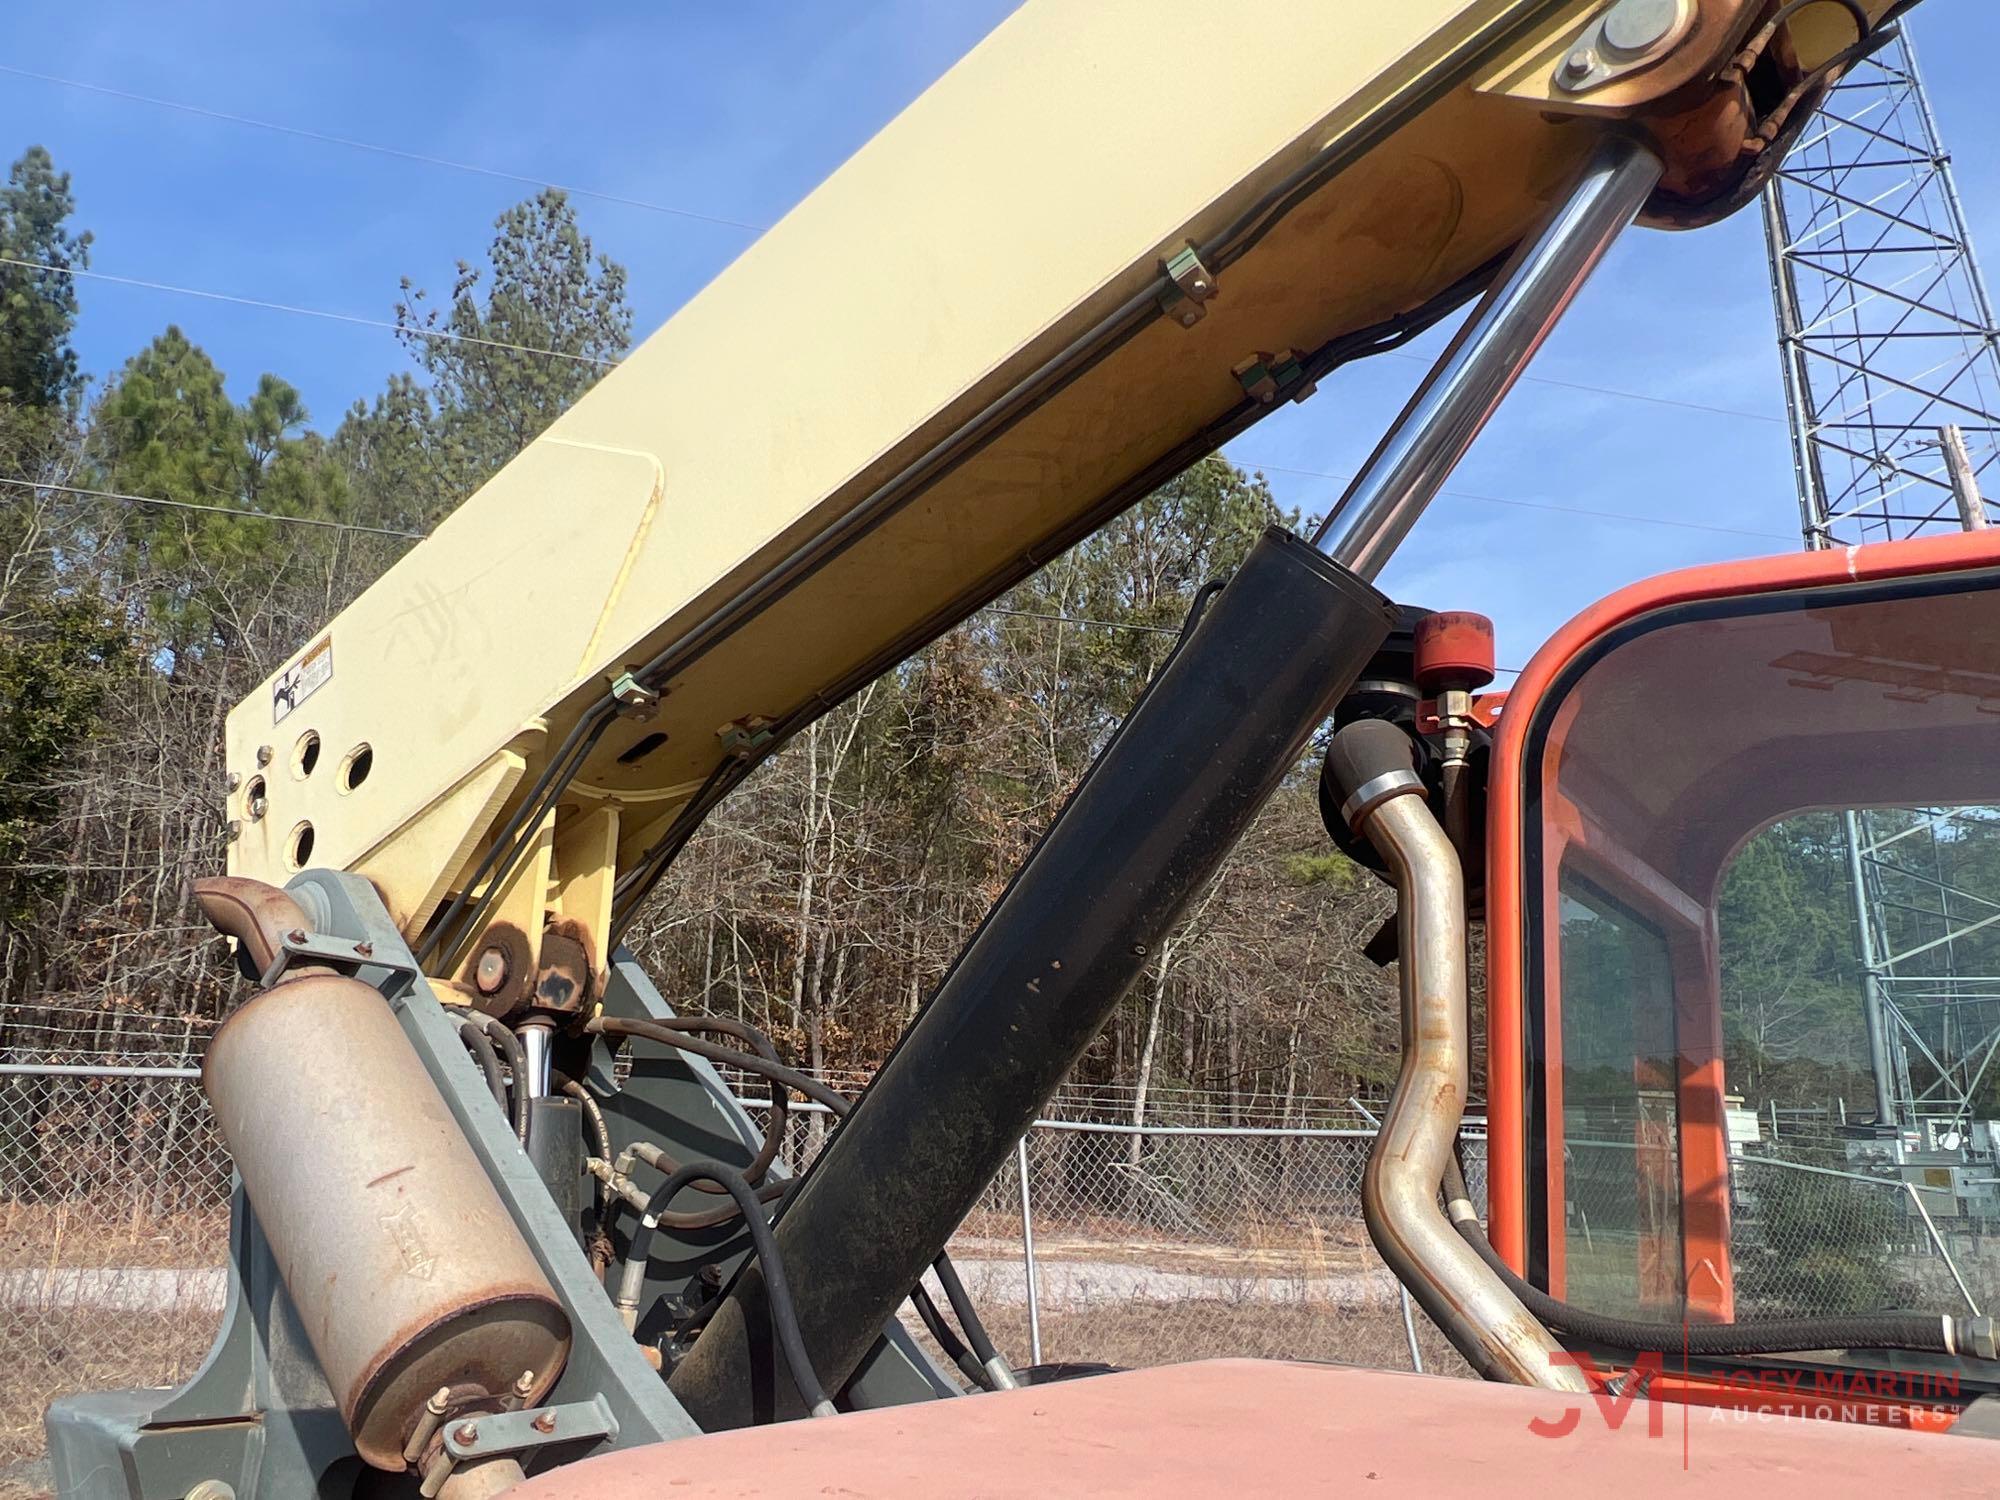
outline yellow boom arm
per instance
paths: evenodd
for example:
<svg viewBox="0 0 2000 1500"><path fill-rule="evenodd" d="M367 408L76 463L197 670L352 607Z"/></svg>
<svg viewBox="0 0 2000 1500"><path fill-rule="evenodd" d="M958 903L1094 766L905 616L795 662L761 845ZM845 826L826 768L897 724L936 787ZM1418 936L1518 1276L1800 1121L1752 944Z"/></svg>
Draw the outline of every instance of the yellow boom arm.
<svg viewBox="0 0 2000 1500"><path fill-rule="evenodd" d="M1453 306L1532 225L1607 130L1642 129L1669 166L1653 219L1688 223L1734 205L1757 180L1759 127L1782 143L1784 123L1750 101L1814 87L1814 70L1856 39L1842 4L1814 4L1771 40L1769 0L1450 0L1221 6L1193 0L1029 0L229 715L230 871L280 883L306 864L368 875L433 971L505 1010L554 970L585 984L601 961L621 873L630 889L697 793L955 622L1336 362ZM1758 67L1782 87L1746 87Z"/></svg>

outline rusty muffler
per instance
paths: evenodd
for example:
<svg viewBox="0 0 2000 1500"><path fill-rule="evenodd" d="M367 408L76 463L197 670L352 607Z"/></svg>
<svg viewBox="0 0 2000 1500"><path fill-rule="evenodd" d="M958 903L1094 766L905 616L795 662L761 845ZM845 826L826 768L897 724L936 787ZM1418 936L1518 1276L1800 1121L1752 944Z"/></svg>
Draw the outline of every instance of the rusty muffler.
<svg viewBox="0 0 2000 1500"><path fill-rule="evenodd" d="M203 1066L203 1086L296 1311L360 1456L373 1467L400 1473L409 1465L404 1452L432 1397L448 1389L455 1411L507 1400L533 1404L554 1385L570 1349L569 1319L386 1001L366 983L320 968L295 971L242 1006L217 1032ZM265 967L283 939L272 924L306 925L288 896L256 881L202 881L196 892L204 913Z"/></svg>
<svg viewBox="0 0 2000 1500"><path fill-rule="evenodd" d="M1341 815L1373 844L1389 866L1398 893L1399 959L1403 1054L1398 1080L1369 1159L1363 1185L1364 1218L1375 1246L1393 1272L1472 1366L1486 1379L1572 1392L1589 1390L1580 1370L1554 1359L1563 1347L1452 1228L1438 1206L1441 1181L1460 1126L1469 1082L1466 914L1461 861L1428 807L1404 731L1385 721L1359 721L1340 731L1329 750L1328 765L1345 796Z"/></svg>

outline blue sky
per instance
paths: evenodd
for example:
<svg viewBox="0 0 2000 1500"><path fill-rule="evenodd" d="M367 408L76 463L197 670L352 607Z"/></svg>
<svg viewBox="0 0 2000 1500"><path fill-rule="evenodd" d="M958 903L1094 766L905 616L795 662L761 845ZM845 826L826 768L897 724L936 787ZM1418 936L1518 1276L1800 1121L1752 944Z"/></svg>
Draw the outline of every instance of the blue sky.
<svg viewBox="0 0 2000 1500"><path fill-rule="evenodd" d="M483 7L305 3L265 6L103 0L89 6L10 6L0 20L0 64L755 225L772 222L999 21L1008 0L879 0L759 6L490 4ZM1727 415L1531 383L1514 394L1383 581L1399 598L1494 615L1504 662L1517 665L1567 617L1625 582L1673 567L1795 547L1796 515L1760 226L1748 213L1699 234L1634 233L1623 240L1533 367L1537 376L1728 409ZM402 275L442 291L458 258L481 258L494 216L531 187L0 72L0 157L41 142L75 178L80 223L95 231L94 268L113 274L388 319ZM171 321L210 351L241 395L268 369L298 385L323 429L405 362L388 332L90 282L77 339L87 368L102 378ZM1281 502L1320 511L1366 454L1424 369L1419 360L1388 357L1347 371L1231 446L1237 460L1264 465ZM1990 108L2000 20L1995 0L1927 0L1910 23L1978 243L2000 257L2000 116ZM599 246L629 267L638 331L654 328L749 242L745 229L582 196L578 212ZM1652 517L1668 526L1495 504L1493 498Z"/></svg>

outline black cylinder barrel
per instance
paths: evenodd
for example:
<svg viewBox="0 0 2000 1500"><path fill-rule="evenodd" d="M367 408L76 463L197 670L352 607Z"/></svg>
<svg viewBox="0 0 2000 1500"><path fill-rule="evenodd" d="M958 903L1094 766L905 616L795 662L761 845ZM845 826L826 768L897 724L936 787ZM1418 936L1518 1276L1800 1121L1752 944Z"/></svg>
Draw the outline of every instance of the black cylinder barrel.
<svg viewBox="0 0 2000 1500"><path fill-rule="evenodd" d="M573 1098L554 1095L535 1097L529 1101L530 1126L527 1153L568 1228L582 1244L588 1236L584 1207L590 1200L589 1178L584 1165L585 1153L581 1102Z"/></svg>
<svg viewBox="0 0 2000 1500"><path fill-rule="evenodd" d="M1394 611L1374 589L1288 533L1272 527L1145 694L1047 831L785 1208L776 1231L814 1371L830 1391L847 1379L1114 1007L1390 630ZM749 1266L669 1382L695 1419L710 1431L803 1414L775 1347L761 1275Z"/></svg>

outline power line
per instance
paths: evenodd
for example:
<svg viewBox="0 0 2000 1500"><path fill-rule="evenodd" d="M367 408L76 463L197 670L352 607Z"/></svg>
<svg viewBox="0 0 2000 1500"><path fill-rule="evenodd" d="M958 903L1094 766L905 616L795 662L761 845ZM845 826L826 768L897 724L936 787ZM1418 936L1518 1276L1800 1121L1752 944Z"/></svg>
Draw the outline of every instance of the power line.
<svg viewBox="0 0 2000 1500"><path fill-rule="evenodd" d="M759 234L764 227L721 216L593 189L573 187L538 177L445 158L401 148L237 114L0 63L0 72L159 108L318 142L526 185L555 189L563 193Z"/></svg>
<svg viewBox="0 0 2000 1500"><path fill-rule="evenodd" d="M1134 622L1113 621L1013 609L988 605L982 612L992 614L1093 627L1163 635L1176 637L1181 633L1179 629Z"/></svg>
<svg viewBox="0 0 2000 1500"><path fill-rule="evenodd" d="M401 334L557 358L611 368L621 362L452 332L445 330L278 302L148 280L1 256L0 263L54 274L92 279L137 288L381 329ZM1617 388L1527 375L1521 381L1555 388L1676 409L1781 424L1784 419L1770 414L1701 404ZM1421 356L1386 350L1393 357L1429 363ZM22 71L0 63L0 71Z"/></svg>
<svg viewBox="0 0 2000 1500"><path fill-rule="evenodd" d="M88 279L154 291L380 329L395 333L585 363L609 369L623 362L397 322L84 269L0 255L0 264L71 277ZM1485 502L1557 510L1612 519L1788 540L1775 534L1564 507L1478 495L1446 489L1443 493ZM1545 379L1538 382L1575 391L1708 413L1774 421L1781 419L1741 410L1706 406L1612 388ZM1254 465L1259 468L1338 480L1351 477L1272 465Z"/></svg>
<svg viewBox="0 0 2000 1500"><path fill-rule="evenodd" d="M10 257L0 255L0 264L76 278L82 278L137 288L375 328L413 336L550 357L609 368L616 366L618 361L517 344L458 333L443 329L403 324L346 313L250 298L243 296Z"/></svg>
<svg viewBox="0 0 2000 1500"><path fill-rule="evenodd" d="M759 234L770 227L639 198L554 182L542 177L469 163L426 153L158 97L1 63L0 72L113 98L322 143L521 184L555 189L568 194ZM1774 414L1720 406L1587 383L1528 374L1522 382L1694 412L1783 425L1785 418ZM259 306L367 324L369 320L195 292ZM1429 363L1427 356L1401 351L1389 351L1396 358ZM502 348L523 348L499 343Z"/></svg>
<svg viewBox="0 0 2000 1500"><path fill-rule="evenodd" d="M1785 417L1739 408L1723 407L1605 386L1576 382L1529 374L1519 378L1521 382L1696 412L1784 425ZM1397 358L1431 364L1432 360L1423 355L1393 350L1386 352Z"/></svg>
<svg viewBox="0 0 2000 1500"><path fill-rule="evenodd" d="M26 489L52 491L84 497L218 514L239 518L309 526L419 541L427 539L420 533L307 517L288 516L240 508L212 505L0 476L0 484ZM1171 636L1179 636L1180 630L1138 622L1114 621L1000 607L987 605L980 612L1077 626ZM1495 670L1504 675L1517 675L1520 669L1500 667Z"/></svg>
<svg viewBox="0 0 2000 1500"><path fill-rule="evenodd" d="M1790 537L1783 534L1589 508L1479 494L1447 487L1439 491L1441 495L1495 505L1574 515L1616 522L1659 526L1768 540L1791 541ZM1353 479L1351 475L1257 462L1249 459L1233 459L1249 469L1344 482Z"/></svg>
<svg viewBox="0 0 2000 1500"><path fill-rule="evenodd" d="M420 541L425 539L423 534L395 529L310 517L281 515L245 508L200 503L0 476L0 484L24 489L52 491L84 497L104 499L126 503L219 514L236 518L261 520Z"/></svg>

